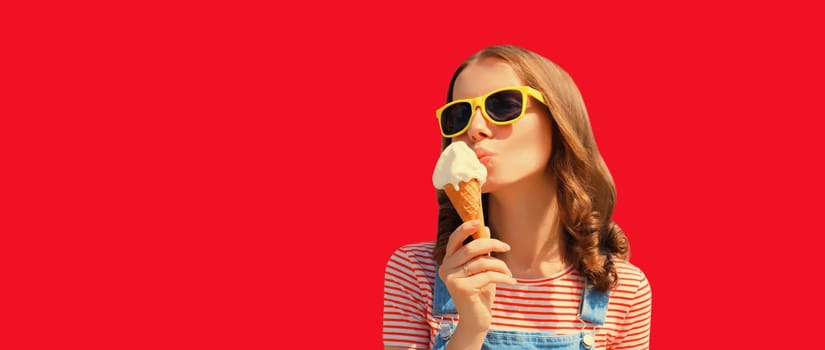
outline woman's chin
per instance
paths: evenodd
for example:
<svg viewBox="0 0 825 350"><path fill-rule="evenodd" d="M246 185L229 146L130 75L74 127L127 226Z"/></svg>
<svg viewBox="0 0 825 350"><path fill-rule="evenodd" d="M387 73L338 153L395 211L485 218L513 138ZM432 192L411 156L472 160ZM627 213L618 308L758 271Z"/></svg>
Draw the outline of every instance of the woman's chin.
<svg viewBox="0 0 825 350"><path fill-rule="evenodd" d="M489 179L482 185L481 192L484 193L491 193L493 192L500 187L498 183L491 181Z"/></svg>

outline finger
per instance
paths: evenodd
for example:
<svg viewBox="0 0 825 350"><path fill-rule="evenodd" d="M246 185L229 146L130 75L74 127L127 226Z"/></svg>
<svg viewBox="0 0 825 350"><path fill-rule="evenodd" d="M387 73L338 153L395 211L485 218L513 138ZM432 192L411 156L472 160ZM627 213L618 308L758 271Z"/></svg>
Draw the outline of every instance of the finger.
<svg viewBox="0 0 825 350"><path fill-rule="evenodd" d="M451 261L446 261L439 269L439 274L443 280L459 278L465 278L481 272L492 271L503 273L512 276L511 272L504 261L488 255L482 255L474 258L463 264L452 264Z"/></svg>
<svg viewBox="0 0 825 350"><path fill-rule="evenodd" d="M504 252L509 251L510 248L507 244L496 239L480 239L482 240L473 241L463 246L456 252L450 256L446 256L442 264L448 274L450 274L458 272L463 273L463 265L467 263L474 258L482 256L489 256L490 252L494 251L499 252ZM459 276L464 277L461 273Z"/></svg>
<svg viewBox="0 0 825 350"><path fill-rule="evenodd" d="M464 240L472 234L478 231L479 227L481 227L481 222L478 220L471 220L464 223L457 228L453 232L450 236L447 243L445 256L450 256L461 247Z"/></svg>
<svg viewBox="0 0 825 350"><path fill-rule="evenodd" d="M492 283L495 284L505 284L512 285L517 283L516 279L506 274L498 272L490 271L479 273L465 279L464 280L466 288L476 289L480 289L487 286Z"/></svg>
<svg viewBox="0 0 825 350"><path fill-rule="evenodd" d="M480 256L471 260L463 265L463 271L466 277L468 277L480 273L489 271L503 273L511 277L512 277L512 274L505 262L495 257L487 256Z"/></svg>
<svg viewBox="0 0 825 350"><path fill-rule="evenodd" d="M474 233L473 232L472 237L475 239L487 238L491 238L491 234L489 228L485 226L486 227L482 227Z"/></svg>
<svg viewBox="0 0 825 350"><path fill-rule="evenodd" d="M497 239L478 239L480 240L475 240L459 248L455 253L450 256L445 258L444 263L453 266L461 265L478 256L488 255L492 252L505 252L510 250L510 246L503 242Z"/></svg>

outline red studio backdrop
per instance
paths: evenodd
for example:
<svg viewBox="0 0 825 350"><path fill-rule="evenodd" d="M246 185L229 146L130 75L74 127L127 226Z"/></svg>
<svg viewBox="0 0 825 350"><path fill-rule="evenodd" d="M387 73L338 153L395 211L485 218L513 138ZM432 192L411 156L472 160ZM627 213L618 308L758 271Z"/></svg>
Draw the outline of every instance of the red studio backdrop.
<svg viewBox="0 0 825 350"><path fill-rule="evenodd" d="M606 4L547 2L401 3L185 3L131 4L95 3L2 5L4 54L2 112L3 202L3 320L0 347L7 349L40 348L381 348L383 266L394 250L404 244L435 239L436 207L431 177L440 142L434 110L444 102L451 72L469 55L490 44L516 44L545 55L568 71L582 91L599 147L615 179L619 197L614 218L631 239L632 261L647 274L654 292L651 346L662 349L784 347L809 345L823 310L817 289L823 201L822 150L822 13L812 5L790 1L760 4L711 2Z"/></svg>

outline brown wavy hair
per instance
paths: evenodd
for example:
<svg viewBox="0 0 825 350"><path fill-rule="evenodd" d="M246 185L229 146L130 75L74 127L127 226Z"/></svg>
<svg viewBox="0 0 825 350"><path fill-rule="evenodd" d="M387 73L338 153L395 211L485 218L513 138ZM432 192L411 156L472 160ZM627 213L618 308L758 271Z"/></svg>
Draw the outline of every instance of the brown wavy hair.
<svg viewBox="0 0 825 350"><path fill-rule="evenodd" d="M547 171L556 175L560 221L566 246L563 259L567 263L571 263L599 290L606 291L616 284L618 278L613 258L629 259L629 243L623 231L611 220L616 198L615 185L608 169L597 148L583 99L574 81L563 69L544 57L526 49L509 45L500 45L486 48L476 53L461 64L451 78L446 102L452 101L454 83L461 72L469 65L481 59L494 58L507 62L524 83L543 92L551 118L553 144ZM443 190L436 190L439 207L437 240L433 254L437 263L443 261L448 237L462 222ZM483 194L482 199L486 219L488 194ZM452 142L450 138L442 138L442 150Z"/></svg>

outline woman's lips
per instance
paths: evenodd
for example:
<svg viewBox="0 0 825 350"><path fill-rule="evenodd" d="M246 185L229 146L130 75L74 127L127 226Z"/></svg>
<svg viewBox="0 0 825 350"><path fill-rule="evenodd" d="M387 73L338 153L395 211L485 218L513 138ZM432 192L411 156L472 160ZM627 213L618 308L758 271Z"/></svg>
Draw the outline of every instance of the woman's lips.
<svg viewBox="0 0 825 350"><path fill-rule="evenodd" d="M488 165L494 155L494 153L488 150L481 148L475 148L474 151L479 161L484 165Z"/></svg>

